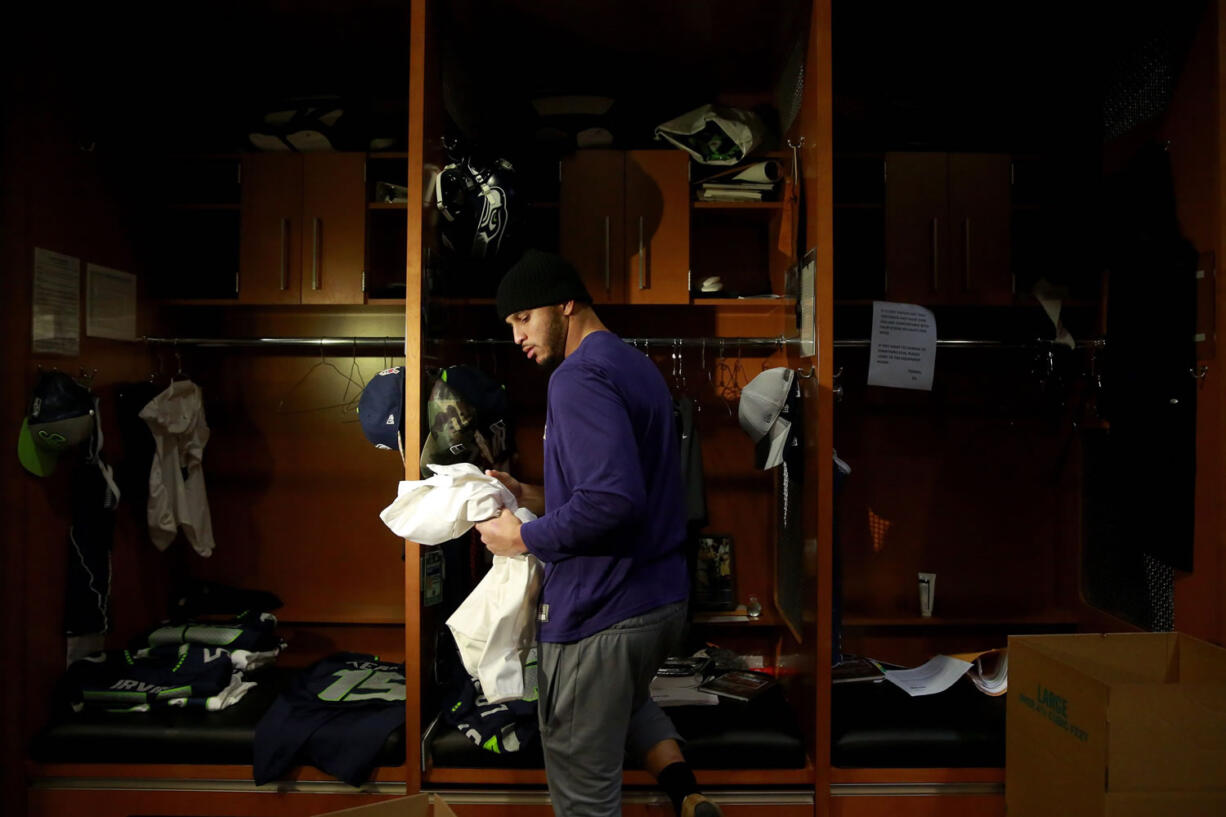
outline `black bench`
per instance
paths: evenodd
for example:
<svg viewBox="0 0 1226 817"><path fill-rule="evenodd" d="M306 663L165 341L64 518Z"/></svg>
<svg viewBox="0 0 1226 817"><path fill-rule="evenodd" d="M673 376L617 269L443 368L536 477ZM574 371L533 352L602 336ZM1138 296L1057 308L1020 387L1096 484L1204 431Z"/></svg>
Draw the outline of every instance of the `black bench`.
<svg viewBox="0 0 1226 817"><path fill-rule="evenodd" d="M852 768L926 768L1003 767L1005 760L1005 696L987 696L962 678L949 689L935 695L912 697L891 683L885 681L838 684L833 687L831 706L832 715L831 754L832 766Z"/></svg>
<svg viewBox="0 0 1226 817"><path fill-rule="evenodd" d="M235 705L217 712L172 708L158 711L117 713L93 711L73 713L64 704L59 707L51 722L34 739L29 752L35 761L46 763L131 763L251 765L256 725L281 690L285 688L294 670L271 668L249 677L258 683ZM391 734L383 747L377 766L400 766L405 760L404 731L403 726Z"/></svg>
<svg viewBox="0 0 1226 817"><path fill-rule="evenodd" d="M807 761L799 724L777 686L748 703L724 700L715 706L670 707L666 711L685 740L684 752L689 763L696 769L803 768ZM425 753L434 767L481 768L544 768L539 740L514 753L495 754L480 748L456 729L439 720L427 735Z"/></svg>

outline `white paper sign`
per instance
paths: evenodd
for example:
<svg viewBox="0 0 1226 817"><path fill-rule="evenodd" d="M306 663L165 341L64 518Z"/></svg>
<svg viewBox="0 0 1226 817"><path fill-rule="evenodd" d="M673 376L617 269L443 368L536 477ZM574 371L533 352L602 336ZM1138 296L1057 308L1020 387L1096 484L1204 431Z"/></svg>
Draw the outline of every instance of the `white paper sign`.
<svg viewBox="0 0 1226 817"><path fill-rule="evenodd" d="M815 251L811 250L806 255L800 271L800 337L801 343L800 354L804 357L812 357L816 351L816 308L815 289L816 255Z"/></svg>
<svg viewBox="0 0 1226 817"><path fill-rule="evenodd" d="M41 248L35 248L32 295L32 350L34 354L57 354L75 356L79 354L80 326L80 259Z"/></svg>
<svg viewBox="0 0 1226 817"><path fill-rule="evenodd" d="M873 305L873 320L867 381L868 385L931 391L934 371L937 333L935 317L929 310L919 305L875 301Z"/></svg>
<svg viewBox="0 0 1226 817"><path fill-rule="evenodd" d="M135 275L89 262L86 266L86 335L123 340L134 340L136 336L137 289Z"/></svg>

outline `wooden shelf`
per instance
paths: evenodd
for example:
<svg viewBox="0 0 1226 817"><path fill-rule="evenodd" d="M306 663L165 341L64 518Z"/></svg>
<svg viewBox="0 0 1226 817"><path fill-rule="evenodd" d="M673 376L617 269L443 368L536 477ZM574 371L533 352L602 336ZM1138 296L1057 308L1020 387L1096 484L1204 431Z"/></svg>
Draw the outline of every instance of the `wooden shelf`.
<svg viewBox="0 0 1226 817"><path fill-rule="evenodd" d="M718 298L692 297L692 305L697 306L726 307L732 306L741 307L764 307L768 308L781 307L794 307L797 299L791 298Z"/></svg>
<svg viewBox="0 0 1226 817"><path fill-rule="evenodd" d="M1077 620L1075 616L1066 613L1055 612L1029 615L1007 616L925 617L917 616L868 616L844 615L840 624L845 628L870 629L899 628L926 629L998 629L1018 626L1029 627L1038 626L1049 627L1076 626Z"/></svg>
<svg viewBox="0 0 1226 817"><path fill-rule="evenodd" d="M240 304L237 295L231 298L175 298L153 299L156 304L164 306L235 306Z"/></svg>
<svg viewBox="0 0 1226 817"><path fill-rule="evenodd" d="M695 201L691 203L694 209L729 210L782 210L783 202L749 201L745 202L735 201Z"/></svg>
<svg viewBox="0 0 1226 817"><path fill-rule="evenodd" d="M168 209L182 211L239 211L240 207L239 203L181 203L168 205Z"/></svg>
<svg viewBox="0 0 1226 817"><path fill-rule="evenodd" d="M729 611L725 612L717 611L695 612L691 618L691 624L734 626L732 627L776 627L783 626L782 622L771 613L764 609L762 614L756 618L750 618L742 611Z"/></svg>

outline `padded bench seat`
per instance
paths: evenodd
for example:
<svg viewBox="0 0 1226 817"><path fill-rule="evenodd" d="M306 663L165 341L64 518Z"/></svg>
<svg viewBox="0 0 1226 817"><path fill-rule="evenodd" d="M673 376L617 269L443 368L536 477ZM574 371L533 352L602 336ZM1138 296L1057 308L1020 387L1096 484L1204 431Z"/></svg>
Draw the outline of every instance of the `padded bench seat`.
<svg viewBox="0 0 1226 817"><path fill-rule="evenodd" d="M716 706L669 707L666 711L685 740L684 752L691 766L698 769L803 768L807 761L802 738L796 719L777 686L748 704L724 699ZM539 740L517 752L496 754L480 748L456 729L440 720L427 737L425 753L435 768L543 768L543 758Z"/></svg>
<svg viewBox="0 0 1226 817"><path fill-rule="evenodd" d="M33 760L44 763L138 763L252 765L255 726L281 690L287 686L294 670L271 668L249 677L258 683L235 705L217 712L174 708L159 711L120 713L89 711L79 713L61 712L35 737L30 752ZM390 734L376 764L380 766L399 766L405 760L404 731L402 727Z"/></svg>
<svg viewBox="0 0 1226 817"><path fill-rule="evenodd" d="M953 687L936 695L912 697L893 684L885 681L837 684L832 687L832 766L850 768L922 768L1003 767L1005 762L1005 696L988 696L979 691L967 680L961 678Z"/></svg>

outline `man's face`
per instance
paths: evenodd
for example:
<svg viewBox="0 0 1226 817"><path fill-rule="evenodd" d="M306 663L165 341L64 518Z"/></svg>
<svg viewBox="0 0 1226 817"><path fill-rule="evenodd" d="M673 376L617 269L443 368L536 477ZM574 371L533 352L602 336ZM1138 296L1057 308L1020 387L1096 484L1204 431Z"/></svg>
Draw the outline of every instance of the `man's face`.
<svg viewBox="0 0 1226 817"><path fill-rule="evenodd" d="M507 317L506 322L511 326L514 342L521 347L527 357L546 369L551 370L560 364L564 358L567 327L569 318L565 313L565 305L551 305L514 313Z"/></svg>

